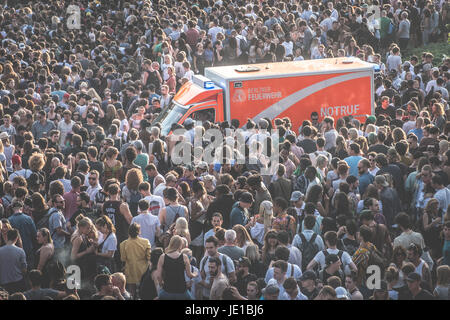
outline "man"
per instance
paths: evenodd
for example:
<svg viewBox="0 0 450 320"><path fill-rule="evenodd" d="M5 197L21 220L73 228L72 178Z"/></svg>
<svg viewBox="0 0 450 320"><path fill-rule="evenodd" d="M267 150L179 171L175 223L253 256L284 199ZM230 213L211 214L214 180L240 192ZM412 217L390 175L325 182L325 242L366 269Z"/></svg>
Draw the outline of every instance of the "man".
<svg viewBox="0 0 450 320"><path fill-rule="evenodd" d="M104 297L113 297L117 300L125 300L121 293L119 288L113 285L112 279L111 275L104 274L100 274L95 277L94 282L95 286L97 290L97 293L92 296L90 300L103 300Z"/></svg>
<svg viewBox="0 0 450 320"><path fill-rule="evenodd" d="M294 264L288 262L290 254L290 250L286 247L284 246L280 246L276 248L275 253L275 260L278 260L286 262L286 271L285 271L288 277L293 277L297 280L299 280L302 274L301 268L298 266ZM265 276L265 280L267 284L274 276L274 268L272 265L267 271Z"/></svg>
<svg viewBox="0 0 450 320"><path fill-rule="evenodd" d="M291 195L293 187L292 180L289 179L285 177L286 169L286 167L282 164L281 163L278 167L277 173L277 177L276 181L270 183L269 187L268 189L271 195L271 198L274 199L278 197L283 197L288 203L289 201L289 196Z"/></svg>
<svg viewBox="0 0 450 320"><path fill-rule="evenodd" d="M309 300L314 300L319 293L319 289L317 286L317 280L316 273L313 271L309 270L304 272L299 282L300 284L301 291L308 299Z"/></svg>
<svg viewBox="0 0 450 320"><path fill-rule="evenodd" d="M245 296L247 293L248 284L253 281L257 281L257 276L254 274L250 274L249 270L251 263L248 257L243 257L238 260L238 264L237 279L236 286L241 295Z"/></svg>
<svg viewBox="0 0 450 320"><path fill-rule="evenodd" d="M334 254L330 254L326 256L325 261L325 267L320 271L319 272L318 278L323 284L327 284L327 280L332 277L336 276L337 277L342 281L340 282L344 282L344 273L341 268L342 263L338 255Z"/></svg>
<svg viewBox="0 0 450 320"><path fill-rule="evenodd" d="M53 130L49 132L48 149L55 149L56 152L60 152L61 150L59 143L60 138L60 134L58 130Z"/></svg>
<svg viewBox="0 0 450 320"><path fill-rule="evenodd" d="M23 169L22 166L22 162L21 157L17 154L16 154L12 156L12 160L11 160L13 167L14 172L10 175L8 179L9 181L13 181L14 177L20 176L21 177L25 177L23 178L28 179L32 173L32 171L28 169Z"/></svg>
<svg viewBox="0 0 450 320"><path fill-rule="evenodd" d="M419 246L413 243L411 243L407 250L407 259L413 264L415 268L415 272L419 274L421 277L423 282L427 282L429 285L431 289L432 287L432 282L431 271L429 265L421 258L423 251Z"/></svg>
<svg viewBox="0 0 450 320"><path fill-rule="evenodd" d="M229 282L227 277L222 273L221 268L222 261L217 257L213 257L209 259L208 263L210 278L210 282L211 288L209 298L209 300L221 300L222 294L225 288L229 286Z"/></svg>
<svg viewBox="0 0 450 320"><path fill-rule="evenodd" d="M412 130L416 128L417 120L417 113L415 110L411 110L409 113L408 117L409 119L408 121L404 123L402 128L405 133L409 133Z"/></svg>
<svg viewBox="0 0 450 320"><path fill-rule="evenodd" d="M302 128L302 134L304 138L304 139L299 142L299 146L302 147L305 152L309 154L314 152L317 150L317 146L313 139L310 138L312 134L312 130L310 126L308 125L307 125ZM325 146L325 150L327 150L327 143Z"/></svg>
<svg viewBox="0 0 450 320"><path fill-rule="evenodd" d="M400 169L397 165L388 163L388 159L386 155L384 154L378 154L375 159L377 166L381 169L377 172L377 176L382 175L387 173L391 175L393 179L393 184L394 188L398 191L399 195L402 196L404 191L404 178L401 170Z"/></svg>
<svg viewBox="0 0 450 320"><path fill-rule="evenodd" d="M162 109L163 109L169 105L172 99L172 97L173 96L169 95L169 87L166 85L162 85L161 88L160 107Z"/></svg>
<svg viewBox="0 0 450 320"><path fill-rule="evenodd" d="M304 218L304 226L303 231L296 234L292 243L292 246L298 248L301 253L302 257L302 270L305 270L307 266L319 251L325 250L325 246L321 237L321 236L316 233L312 230L316 223L316 219L313 215L309 215Z"/></svg>
<svg viewBox="0 0 450 320"><path fill-rule="evenodd" d="M81 187L81 179L77 176L76 176L71 179L71 187L72 189L64 194L63 197L65 201L65 207L64 216L67 221L69 221L78 208L77 199L81 191L80 189Z"/></svg>
<svg viewBox="0 0 450 320"><path fill-rule="evenodd" d="M360 146L356 143L352 143L350 146L349 150L350 156L344 159L344 161L348 164L350 168L349 171L350 175L357 177L358 175L358 164L360 160L365 159L359 154L361 153L360 148Z"/></svg>
<svg viewBox="0 0 450 320"><path fill-rule="evenodd" d="M365 192L368 186L373 183L374 179L374 176L369 173L370 163L365 157L358 162L358 164L359 184L359 191L360 195L364 195Z"/></svg>
<svg viewBox="0 0 450 320"><path fill-rule="evenodd" d="M3 287L10 294L18 292L23 292L26 286L24 278L27 271L26 255L24 250L16 246L16 243L19 237L19 231L16 229L12 229L7 232L7 237L6 245L0 248L0 287Z"/></svg>
<svg viewBox="0 0 450 320"><path fill-rule="evenodd" d="M350 273L352 274L347 274L345 277L345 286L351 296L351 300L364 300L363 296L359 290L356 285L357 279L357 275L354 273Z"/></svg>
<svg viewBox="0 0 450 320"><path fill-rule="evenodd" d="M324 133L325 143L324 148L327 152L328 151L333 148L336 147L336 138L337 138L339 134L336 130L334 126L334 119L330 117L324 117L322 125L322 129Z"/></svg>
<svg viewBox="0 0 450 320"><path fill-rule="evenodd" d="M289 242L290 239L292 239L288 232L284 230L280 231L278 231L277 236L280 246L283 246L289 249L290 252L288 261L286 262L297 265L301 270L302 266L302 254L300 250L295 246L291 245Z"/></svg>
<svg viewBox="0 0 450 320"><path fill-rule="evenodd" d="M418 273L414 272L411 272L406 279L407 284L409 289L412 294L412 299L415 300L435 300L435 297L428 291L424 289L422 289L420 284L421 282L421 277Z"/></svg>
<svg viewBox="0 0 450 320"><path fill-rule="evenodd" d="M386 155L389 149L389 147L384 144L386 137L385 133L381 131L379 131L376 137L377 137L377 143L376 143L369 147L369 153L375 152L376 153L381 153L385 155Z"/></svg>
<svg viewBox="0 0 450 320"><path fill-rule="evenodd" d="M442 180L443 180L441 176L436 174L432 177L431 181L431 185L436 192L435 193L433 197L439 201L439 207L440 213L442 216L442 221L444 216L444 215L447 211L448 206L449 208L450 202L450 190L446 187L444 185Z"/></svg>
<svg viewBox="0 0 450 320"><path fill-rule="evenodd" d="M249 217L249 209L254 201L253 198L252 194L248 192L244 192L239 196L239 201L234 204L231 211L230 216L230 225L231 229L234 225L240 224L244 226L248 223Z"/></svg>
<svg viewBox="0 0 450 320"><path fill-rule="evenodd" d="M128 238L128 229L131 222L132 218L129 207L127 203L121 200L120 193L120 188L118 184L111 184L108 188L109 199L104 203L102 209L102 213L110 218L114 225L116 229L117 242L120 243Z"/></svg>
<svg viewBox="0 0 450 320"><path fill-rule="evenodd" d="M157 179L159 179L163 182L161 183L166 183L166 181L164 177L159 173L155 165L156 164L151 163L145 167L145 170L148 176L148 181L151 185L151 192L155 193L157 185L157 183L156 185Z"/></svg>
<svg viewBox="0 0 450 320"><path fill-rule="evenodd" d="M392 119L396 118L395 117L395 111L394 107L390 104L390 100L388 96L385 96L381 97L381 106L377 106L375 109L375 114L378 118L379 115L384 115L388 116Z"/></svg>
<svg viewBox="0 0 450 320"><path fill-rule="evenodd" d="M317 177L317 173L316 168L312 166L308 166L305 171L304 174L299 176L296 181L294 188L294 190L299 191L302 193L307 195L308 191L310 190L313 185L321 185L320 181Z"/></svg>
<svg viewBox="0 0 450 320"><path fill-rule="evenodd" d="M357 270L356 266L351 259L350 255L346 252L337 249L337 239L338 239L336 231L327 231L324 236L327 249L322 251L318 252L312 261L307 265L307 270L311 270L315 268L316 265L319 265L319 269L325 268L326 264L325 257L331 254L334 254L338 256L344 266L349 266L351 270L356 272Z"/></svg>
<svg viewBox="0 0 450 320"><path fill-rule="evenodd" d="M393 243L394 247L398 246L402 246L406 250L408 249L411 243L416 244L419 248L423 250L425 248L425 244L424 239L421 233L415 232L411 229L411 225L410 218L406 213L402 212L395 217L395 221L399 227L402 232L399 236L395 238Z"/></svg>
<svg viewBox="0 0 450 320"><path fill-rule="evenodd" d="M142 182L139 186L138 188L141 195L143 199L147 201L149 203L149 207L148 209L149 213L155 216L159 216L160 210L164 208L165 208L165 206L164 199L161 197L156 195L152 195L150 191L150 184L147 182Z"/></svg>
<svg viewBox="0 0 450 320"><path fill-rule="evenodd" d="M44 137L44 133L46 134L50 132L51 130L56 129L54 124L53 121L47 120L47 116L45 111L42 110L38 112L38 120L35 121L32 126L31 131L36 142L37 141L41 138Z"/></svg>
<svg viewBox="0 0 450 320"><path fill-rule="evenodd" d="M272 281L271 284L269 284L262 290L263 294L263 299L261 300L278 300L280 293L280 289L276 282L277 281Z"/></svg>
<svg viewBox="0 0 450 320"><path fill-rule="evenodd" d="M247 179L247 183L250 188L250 189L254 195L254 202L250 210L249 210L252 215L258 214L260 205L263 201L272 201L272 199L271 195L269 191L265 186L262 179L261 175L257 174L253 175L252 175Z"/></svg>
<svg viewBox="0 0 450 320"><path fill-rule="evenodd" d="M210 236L214 236L215 234L215 229L217 228L221 228L223 224L223 217L221 213L217 212L215 213L214 213L211 220L212 228L205 233L204 238L204 247L206 244L206 238L207 240Z"/></svg>
<svg viewBox="0 0 450 320"><path fill-rule="evenodd" d="M149 213L149 202L145 199L141 199L138 204L139 214L131 219L131 224L136 223L141 226L141 237L149 240L152 248L156 247L155 243L155 239L161 234L160 223L159 217Z"/></svg>
<svg viewBox="0 0 450 320"><path fill-rule="evenodd" d="M246 298L249 300L259 300L258 293L258 283L257 285L256 281L252 281L247 284L246 293Z"/></svg>
<svg viewBox="0 0 450 320"><path fill-rule="evenodd" d="M6 132L10 138L11 137L14 139L14 137L17 133L15 128L11 123L11 115L7 114L5 114L3 118L3 125L0 125L0 132ZM11 143L14 144L14 140L13 141L12 139Z"/></svg>
<svg viewBox="0 0 450 320"><path fill-rule="evenodd" d="M95 201L95 197L100 190L102 190L102 188L99 181L99 175L98 171L94 170L91 170L88 178L89 186L87 190L85 191L89 194L91 201L91 206Z"/></svg>
<svg viewBox="0 0 450 320"><path fill-rule="evenodd" d="M386 180L385 176L381 175L377 175L375 178L374 183L375 186L378 190L380 200L382 204L382 208L383 214L386 220L387 226L389 229L394 223L394 218L400 210L399 199L397 192L395 189L390 188L389 184Z"/></svg>
<svg viewBox="0 0 450 320"><path fill-rule="evenodd" d="M23 213L23 202L16 199L12 202L11 206L13 213L8 219L12 227L19 231L22 242L23 250L25 251L28 265L32 266L34 262L35 264L34 258L35 254L34 249L36 241L35 240L37 231L33 219L29 216Z"/></svg>
<svg viewBox="0 0 450 320"><path fill-rule="evenodd" d="M206 266L211 258L219 258L221 261L221 266L220 264L221 272L228 278L231 283L236 283L236 278L235 269L233 261L227 256L217 251L219 243L219 241L214 235L206 240L206 244L205 246L206 252L205 256L201 259L200 264L200 273L203 280L197 284L204 289L203 290L202 294L204 298L209 299L212 282L211 280L212 276L209 271L209 264L207 269Z"/></svg>
<svg viewBox="0 0 450 320"><path fill-rule="evenodd" d="M57 194L53 196L52 201L53 207L49 210L50 215L49 220L49 229L51 237L52 238L55 251L55 256L59 258L60 261L66 261L64 257L60 256L64 253L64 247L66 243L66 238L70 237L70 233L66 229L66 220L63 214L63 211L65 207L65 202L64 198L60 195Z"/></svg>
<svg viewBox="0 0 450 320"><path fill-rule="evenodd" d="M408 18L408 13L405 11L403 11L400 16L400 21L397 33L398 40L399 42L399 46L401 50L405 50L407 48L410 36L410 21L406 18Z"/></svg>
<svg viewBox="0 0 450 320"><path fill-rule="evenodd" d="M379 251L386 257L390 257L392 253L393 249L390 234L386 226L382 224L377 223L374 219L374 215L371 211L367 210L363 210L360 216L360 220L361 224L366 226L370 228L372 232L372 239L369 241L374 244Z"/></svg>
<svg viewBox="0 0 450 320"><path fill-rule="evenodd" d="M332 157L330 153L324 149L325 145L325 139L321 137L319 137L316 141L317 147L317 151L313 152L314 153L309 154L310 159L313 166L316 166L316 162L319 155L325 156L328 160L328 163L331 163Z"/></svg>
<svg viewBox="0 0 450 320"><path fill-rule="evenodd" d="M236 232L233 230L227 230L225 233L225 242L224 246L220 247L217 252L219 252L226 255L232 259L233 261L237 261L242 258L245 254L244 250L235 244L236 240Z"/></svg>
<svg viewBox="0 0 450 320"><path fill-rule="evenodd" d="M31 289L23 293L27 300L46 300L49 298L53 300L59 300L71 294L63 291L59 291L49 288L41 288L43 280L42 272L39 270L31 270L28 275L28 278L30 283Z"/></svg>

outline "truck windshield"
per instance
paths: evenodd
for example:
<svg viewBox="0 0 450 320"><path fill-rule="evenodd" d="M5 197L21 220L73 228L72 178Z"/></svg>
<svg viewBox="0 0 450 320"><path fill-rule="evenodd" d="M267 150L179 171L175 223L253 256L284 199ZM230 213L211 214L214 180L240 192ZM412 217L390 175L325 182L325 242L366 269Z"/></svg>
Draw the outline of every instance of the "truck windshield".
<svg viewBox="0 0 450 320"><path fill-rule="evenodd" d="M154 123L158 122L161 123L161 135L167 135L171 130L172 124L177 123L183 116L187 112L188 108L181 105L173 100L172 101L169 106L162 111L159 116L155 119Z"/></svg>

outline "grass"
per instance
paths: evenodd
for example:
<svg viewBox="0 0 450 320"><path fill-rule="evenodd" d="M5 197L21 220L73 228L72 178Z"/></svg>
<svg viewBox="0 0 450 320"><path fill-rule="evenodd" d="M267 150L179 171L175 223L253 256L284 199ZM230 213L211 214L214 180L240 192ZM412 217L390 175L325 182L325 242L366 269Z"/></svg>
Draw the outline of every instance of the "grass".
<svg viewBox="0 0 450 320"><path fill-rule="evenodd" d="M447 42L431 43L426 46L418 47L414 48L408 47L406 51L402 55L403 61L407 61L412 55L416 55L420 59L423 52L428 52L432 53L434 57L433 61L433 65L440 65L444 58L450 57L450 36Z"/></svg>

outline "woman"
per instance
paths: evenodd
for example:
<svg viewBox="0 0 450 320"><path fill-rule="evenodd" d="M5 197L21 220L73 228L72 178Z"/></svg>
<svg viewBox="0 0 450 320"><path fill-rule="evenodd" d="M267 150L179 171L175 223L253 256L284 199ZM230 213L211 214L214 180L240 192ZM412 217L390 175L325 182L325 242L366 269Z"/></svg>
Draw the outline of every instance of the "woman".
<svg viewBox="0 0 450 320"><path fill-rule="evenodd" d="M206 190L202 181L194 180L192 186L193 196L189 202L188 207L190 215L190 230L193 238L192 242L192 246L193 252L194 257L200 261L203 251L203 247L204 227L206 219L206 212L209 206L212 201L212 197L207 195Z"/></svg>
<svg viewBox="0 0 450 320"><path fill-rule="evenodd" d="M264 238L264 245L262 249L262 260L263 264L266 269L268 268L271 262L271 261L275 259L275 251L279 244L277 237L277 232L274 230L270 230L272 231L267 232Z"/></svg>
<svg viewBox="0 0 450 320"><path fill-rule="evenodd" d="M124 273L125 273L130 293L134 298L136 295L136 286L140 283L142 276L147 269L149 265L151 247L149 241L146 239L139 237L140 231L140 224L132 223L129 228L129 238L120 244L120 253L121 261L125 263Z"/></svg>
<svg viewBox="0 0 450 320"><path fill-rule="evenodd" d="M176 92L176 82L175 69L173 66L169 66L167 69L168 77L165 83L169 88L169 94L175 94Z"/></svg>
<svg viewBox="0 0 450 320"><path fill-rule="evenodd" d="M183 198L179 201L183 204L186 205L188 205L191 199L192 194L191 189L188 183L184 181L183 181L181 182L180 182L177 188L177 190L182 197Z"/></svg>
<svg viewBox="0 0 450 320"><path fill-rule="evenodd" d="M224 64L224 50L222 45L222 41L218 40L216 40L216 41L214 44L214 51L213 49L214 57L213 61L214 59L213 65L216 66L220 66Z"/></svg>
<svg viewBox="0 0 450 320"><path fill-rule="evenodd" d="M319 178L322 183L325 184L326 179L328 172L328 159L327 157L323 155L319 155L316 160L316 168L319 175Z"/></svg>
<svg viewBox="0 0 450 320"><path fill-rule="evenodd" d="M130 127L124 110L123 109L120 109L117 111L117 115L120 121L119 131L119 135L122 137L123 141L126 141L127 139L128 132L130 129Z"/></svg>
<svg viewBox="0 0 450 320"><path fill-rule="evenodd" d="M144 106L140 106L137 111L139 112L133 114L130 118L131 123L133 128L137 129L138 131L140 128L140 123L145 117L145 112L146 110Z"/></svg>
<svg viewBox="0 0 450 320"><path fill-rule="evenodd" d="M49 208L44 198L40 193L36 192L34 193L33 193L31 197L32 203L32 217L36 225L40 220L43 217L48 213Z"/></svg>
<svg viewBox="0 0 450 320"><path fill-rule="evenodd" d="M97 232L92 222L89 218L85 218L82 214L77 217L77 230L72 234L71 239L72 244L71 257L72 263L78 265L81 271L81 281L83 282L90 283L96 275L96 258L95 254L96 248L93 239L89 239L92 233L96 234Z"/></svg>
<svg viewBox="0 0 450 320"><path fill-rule="evenodd" d="M242 249L245 251L243 252L245 252L248 246L254 244L247 230L244 226L238 224L232 227L232 229L236 232L236 245Z"/></svg>
<svg viewBox="0 0 450 320"><path fill-rule="evenodd" d="M397 284L394 288L399 288L405 286L404 275L402 271L402 268L404 265L407 255L406 249L401 246L397 246L393 248L392 261L390 265L391 266L395 267L399 272L399 278Z"/></svg>
<svg viewBox="0 0 450 320"><path fill-rule="evenodd" d="M149 163L154 163L158 170L161 174L166 174L169 168L169 161L168 154L169 153L165 152L163 140L157 139L153 142L151 153L149 156Z"/></svg>
<svg viewBox="0 0 450 320"><path fill-rule="evenodd" d="M0 244L0 247L2 247L6 245L7 241L7 235L8 231L13 229L8 219L2 219L1 222ZM20 233L17 241L15 245L17 246L15 247L23 248L22 241L20 235Z"/></svg>
<svg viewBox="0 0 450 320"><path fill-rule="evenodd" d="M439 300L450 300L450 292L449 294L450 286L450 267L447 265L442 265L438 267L437 268L437 284L435 288L433 293L435 297Z"/></svg>
<svg viewBox="0 0 450 320"><path fill-rule="evenodd" d="M337 192L334 199L334 217L338 217L340 215L344 215L348 218L352 218L353 216L353 210L352 210L350 201L347 195L343 192Z"/></svg>
<svg viewBox="0 0 450 320"><path fill-rule="evenodd" d="M440 103L434 103L432 107L432 124L439 128L439 129L442 133L446 120L445 113L443 105Z"/></svg>
<svg viewBox="0 0 450 320"><path fill-rule="evenodd" d="M422 232L426 247L430 248L433 259L438 259L442 253L442 246L440 236L442 229L442 223L441 225L442 218L440 215L439 202L437 199L433 198L428 201L425 207L424 212L422 219Z"/></svg>
<svg viewBox="0 0 450 320"><path fill-rule="evenodd" d="M183 217L181 217L176 220L174 230L173 235L177 235L186 239L188 243L188 246L191 242L191 237L189 231L188 224L187 220Z"/></svg>
<svg viewBox="0 0 450 320"><path fill-rule="evenodd" d="M119 156L119 152L117 148L113 147L108 147L108 148L105 153L104 168L104 173L102 179L102 184L107 180L113 178L117 179L121 179L122 173L122 163L118 160L117 159L118 154Z"/></svg>
<svg viewBox="0 0 450 320"><path fill-rule="evenodd" d="M328 215L329 209L329 204L328 197L323 198L323 187L320 185L313 185L310 189L306 196L305 203L311 202L312 203L316 206L317 211L319 212L321 216L325 217ZM325 207L321 204L324 203Z"/></svg>
<svg viewBox="0 0 450 320"><path fill-rule="evenodd" d="M342 160L349 156L348 155L348 154L345 141L346 141L342 135L339 135L336 139L336 147L333 156L337 157Z"/></svg>
<svg viewBox="0 0 450 320"><path fill-rule="evenodd" d="M129 206L131 214L135 217L137 215L138 203L141 198L138 188L140 184L144 181L141 169L134 168L127 171L125 179L125 185L122 190L122 196Z"/></svg>
<svg viewBox="0 0 450 320"><path fill-rule="evenodd" d="M96 227L100 232L99 243L96 251L97 261L97 266L106 266L112 274L115 272L114 255L117 248L117 238L115 234L116 230L113 223L109 217L105 215L101 217L96 220Z"/></svg>
<svg viewBox="0 0 450 320"><path fill-rule="evenodd" d="M183 241L181 237L176 235L171 238L169 245L166 249L164 254L159 258L157 270L157 278L159 283L162 288L159 293L159 300L193 300L193 298L188 291L185 278L185 271L189 278L193 278L197 277L197 273L192 273L189 258L184 254L180 254L183 246Z"/></svg>
<svg viewBox="0 0 450 320"><path fill-rule="evenodd" d="M99 120L99 124L102 126L105 131L108 131L108 129L110 126L113 120L118 118L118 111L122 110L123 112L123 109L118 109L120 110L116 111L116 107L112 104L108 104L106 108L106 112L104 117Z"/></svg>
<svg viewBox="0 0 450 320"><path fill-rule="evenodd" d="M254 274L259 278L264 278L266 273L267 268L265 268L261 260L260 254L258 246L254 244L249 244L251 245L248 245L245 251L245 257L246 257L250 260L251 264L249 269L249 273Z"/></svg>
<svg viewBox="0 0 450 320"><path fill-rule="evenodd" d="M196 74L200 74L199 73L203 75L205 66L204 50L203 45L202 43L198 43L196 46L196 49L193 56L193 62L194 70Z"/></svg>
<svg viewBox="0 0 450 320"><path fill-rule="evenodd" d="M50 231L46 228L38 229L36 240L40 247L36 252L36 258L35 260L37 263L36 269L42 272L44 279L44 283L43 287L47 287L50 280L50 276L48 273L47 266L54 256L54 247L52 239L50 235Z"/></svg>
<svg viewBox="0 0 450 320"><path fill-rule="evenodd" d="M139 296L141 300L154 300L158 297L158 293L160 289L159 283L157 277L157 267L160 256L164 254L163 249L158 247L151 251L150 260L150 267L145 274L144 274L140 283L139 292Z"/></svg>

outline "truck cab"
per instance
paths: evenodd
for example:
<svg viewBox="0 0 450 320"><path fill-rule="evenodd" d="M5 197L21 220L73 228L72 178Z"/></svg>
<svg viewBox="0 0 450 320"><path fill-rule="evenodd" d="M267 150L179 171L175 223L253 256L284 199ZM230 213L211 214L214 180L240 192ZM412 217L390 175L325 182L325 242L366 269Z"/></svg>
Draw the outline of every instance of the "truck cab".
<svg viewBox="0 0 450 320"><path fill-rule="evenodd" d="M161 123L161 135L168 135L172 130L172 125L177 123L182 124L187 118L191 118L195 121L201 122L206 121L217 122L224 121L223 89L219 87L207 78L201 75L194 75L193 80L184 84L173 98L169 106L163 109L159 116L153 121Z"/></svg>

